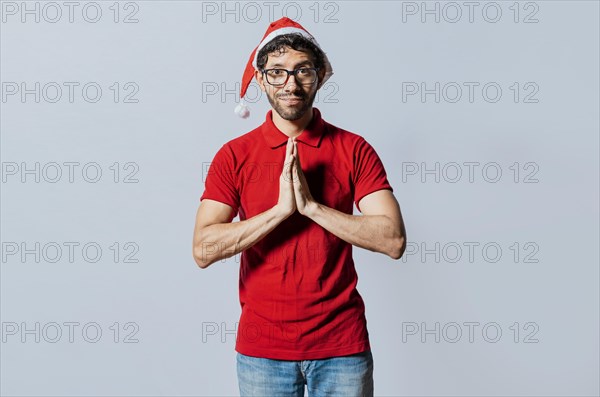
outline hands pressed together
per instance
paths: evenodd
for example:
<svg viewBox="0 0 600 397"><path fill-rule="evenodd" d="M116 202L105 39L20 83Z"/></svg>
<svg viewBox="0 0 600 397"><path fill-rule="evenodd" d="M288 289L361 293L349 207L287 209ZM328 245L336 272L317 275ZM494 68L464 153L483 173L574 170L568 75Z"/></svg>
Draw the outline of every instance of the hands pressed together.
<svg viewBox="0 0 600 397"><path fill-rule="evenodd" d="M288 138L283 169L280 176L279 199L277 205L285 217L293 214L297 209L300 214L308 216L317 204L314 200L311 194L305 177L302 170L297 149L297 144L294 138Z"/></svg>

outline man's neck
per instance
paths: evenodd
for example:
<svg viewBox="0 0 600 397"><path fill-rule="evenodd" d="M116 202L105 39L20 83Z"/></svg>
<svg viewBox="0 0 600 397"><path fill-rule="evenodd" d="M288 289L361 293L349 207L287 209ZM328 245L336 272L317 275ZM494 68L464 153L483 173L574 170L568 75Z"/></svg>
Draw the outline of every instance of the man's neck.
<svg viewBox="0 0 600 397"><path fill-rule="evenodd" d="M286 135L293 138L301 134L302 132L308 125L312 119L313 115L313 107L309 108L302 117L296 120L286 120L282 118L276 111L272 110L272 118L273 122L278 129Z"/></svg>

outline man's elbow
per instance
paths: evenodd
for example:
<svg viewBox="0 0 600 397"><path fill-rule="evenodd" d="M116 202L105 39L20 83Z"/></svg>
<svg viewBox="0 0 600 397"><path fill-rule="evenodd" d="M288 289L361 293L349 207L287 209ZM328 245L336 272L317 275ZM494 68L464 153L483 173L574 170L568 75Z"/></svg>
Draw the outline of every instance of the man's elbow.
<svg viewBox="0 0 600 397"><path fill-rule="evenodd" d="M395 239L394 240L391 251L389 255L392 259L397 260L401 258L405 251L406 247L406 239L402 236Z"/></svg>
<svg viewBox="0 0 600 397"><path fill-rule="evenodd" d="M207 253L206 244L199 241L193 245L193 257L196 263L199 268L204 269L210 266L214 261L209 260Z"/></svg>
<svg viewBox="0 0 600 397"><path fill-rule="evenodd" d="M200 253L198 253L198 251L195 247L194 250L193 257L196 263L199 268L203 269L207 268L211 263L210 262L206 260L205 256Z"/></svg>
<svg viewBox="0 0 600 397"><path fill-rule="evenodd" d="M200 269L206 269L212 263L202 260L202 259L195 256L194 255L194 259L197 265Z"/></svg>

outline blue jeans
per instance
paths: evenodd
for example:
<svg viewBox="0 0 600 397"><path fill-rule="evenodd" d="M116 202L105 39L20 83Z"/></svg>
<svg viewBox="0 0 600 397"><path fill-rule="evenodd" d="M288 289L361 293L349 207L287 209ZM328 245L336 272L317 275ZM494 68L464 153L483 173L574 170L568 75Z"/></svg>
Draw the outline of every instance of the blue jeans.
<svg viewBox="0 0 600 397"><path fill-rule="evenodd" d="M240 397L303 397L306 384L309 397L335 396L346 397L372 397L374 388L373 379L373 358L370 351L365 352L346 356L323 359L295 361L269 359L253 357L237 353L237 370L240 393Z"/></svg>

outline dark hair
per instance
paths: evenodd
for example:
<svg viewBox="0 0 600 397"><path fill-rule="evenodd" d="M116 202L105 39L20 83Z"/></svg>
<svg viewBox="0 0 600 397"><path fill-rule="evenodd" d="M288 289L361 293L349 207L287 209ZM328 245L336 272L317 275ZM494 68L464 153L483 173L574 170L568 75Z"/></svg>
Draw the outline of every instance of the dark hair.
<svg viewBox="0 0 600 397"><path fill-rule="evenodd" d="M262 71L267 63L268 56L270 53L277 52L281 54L285 52L287 47L297 51L308 53L312 56L315 68L324 69L324 52L311 41L299 33L291 33L278 36L265 45L259 52L257 58L257 68Z"/></svg>

